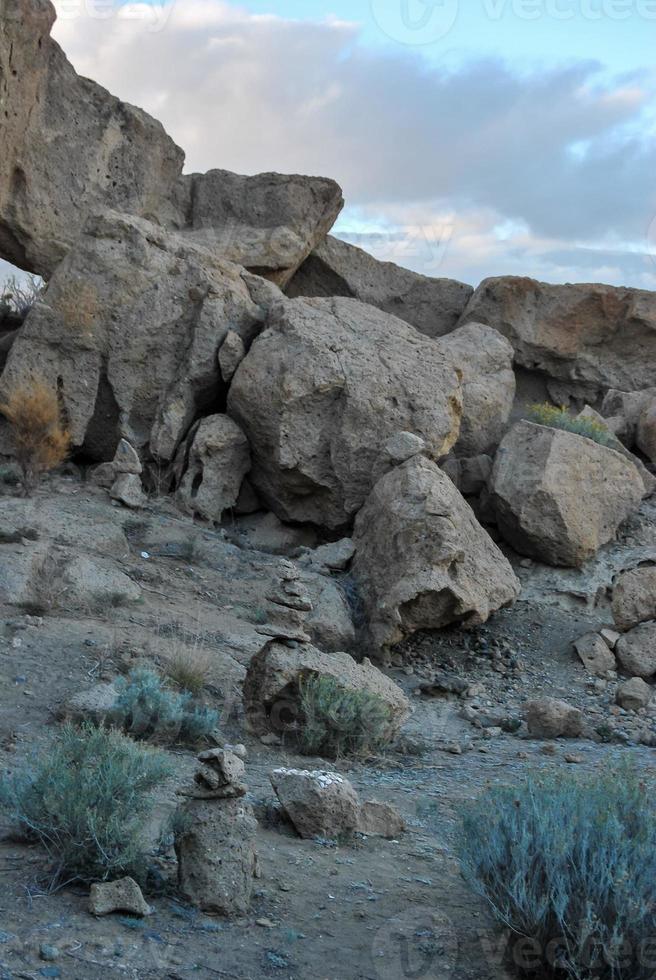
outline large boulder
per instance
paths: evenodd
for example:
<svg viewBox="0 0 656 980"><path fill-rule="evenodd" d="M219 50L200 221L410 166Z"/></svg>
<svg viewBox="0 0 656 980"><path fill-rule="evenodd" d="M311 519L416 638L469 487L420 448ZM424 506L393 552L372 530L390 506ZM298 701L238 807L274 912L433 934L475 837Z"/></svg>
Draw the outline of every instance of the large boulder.
<svg viewBox="0 0 656 980"><path fill-rule="evenodd" d="M497 447L506 431L515 398L516 382L513 367L513 349L509 341L495 329L485 325L472 322L455 330L439 342L440 349L449 357L461 377L463 389L463 407L460 434L454 451L458 457L474 457L491 452Z"/></svg>
<svg viewBox="0 0 656 980"><path fill-rule="evenodd" d="M498 525L505 539L520 553L556 566L576 567L595 555L599 548L614 538L618 528L639 505L644 493L643 482L635 466L617 452L580 435L525 421L516 424L503 440L497 454L491 480L491 504L495 510Z"/></svg>
<svg viewBox="0 0 656 980"><path fill-rule="evenodd" d="M147 217L155 215L179 178L185 157L157 121L141 110L118 100L95 82L77 75L58 45L49 37L56 13L49 0L2 0L0 7L0 105L2 109L0 168L0 255L19 267L49 277L77 238L88 215L107 207Z"/></svg>
<svg viewBox="0 0 656 980"><path fill-rule="evenodd" d="M579 737L582 733L584 720L582 712L577 708L561 700L550 697L528 701L525 706L525 718L530 735L539 738Z"/></svg>
<svg viewBox="0 0 656 980"><path fill-rule="evenodd" d="M613 587L612 607L613 615L616 625L623 630L627 630L645 621L656 620L656 565L646 565L623 572L617 579Z"/></svg>
<svg viewBox="0 0 656 980"><path fill-rule="evenodd" d="M127 439L142 455L148 451L161 462L170 461L195 419L216 403L222 386L217 354L229 328L250 341L261 328L268 291L277 292L268 282L266 295L260 295L260 279L143 220L111 212L90 219L85 230L53 276L44 295L33 307L11 351L0 385L4 392L37 373L60 392L73 444L97 460L111 460L121 437Z"/></svg>
<svg viewBox="0 0 656 980"><path fill-rule="evenodd" d="M423 437L428 455L437 459L447 454L458 438L463 395L455 369L438 345L401 321L352 299L327 299L289 300L274 307L267 329L256 340L234 376L228 399L228 411L246 431L254 457L250 479L270 508L284 520L313 523L333 530L347 525L372 488L374 466L388 438L403 430Z"/></svg>
<svg viewBox="0 0 656 980"><path fill-rule="evenodd" d="M407 322L429 337L438 337L453 331L473 291L473 287L449 278L431 278L401 267L393 263L379 261L361 249L329 235L309 256L289 284L286 291L290 297L326 297L339 296L357 299Z"/></svg>
<svg viewBox="0 0 656 980"><path fill-rule="evenodd" d="M526 368L539 370L556 379L593 385L601 389L613 388L634 391L653 386L656 355L656 292L597 284L552 285L521 277L501 277L485 279L474 293L460 321L463 325L472 320L488 324L507 336L514 348L516 362Z"/></svg>
<svg viewBox="0 0 656 980"><path fill-rule="evenodd" d="M250 467L250 452L247 439L237 424L226 415L213 415L202 420L195 431L188 453L187 467L178 492L180 500L189 511L211 521L220 522L224 511L235 506L243 479Z"/></svg>
<svg viewBox="0 0 656 980"><path fill-rule="evenodd" d="M285 286L315 246L323 240L334 223L344 204L341 189L335 181L325 178L272 173L244 176L216 169L203 174L185 175L178 184L176 199L179 214L175 223L184 234L204 247L271 280L281 287Z"/></svg>
<svg viewBox="0 0 656 980"><path fill-rule="evenodd" d="M644 622L622 635L616 646L616 656L623 670L631 677L639 677L645 679L653 678L656 674L656 622Z"/></svg>
<svg viewBox="0 0 656 980"><path fill-rule="evenodd" d="M353 572L359 584L373 641L379 647L388 647L415 630L439 628L453 622L475 625L485 622L492 612L512 602L519 595L520 585L507 560L477 521L473 512L450 480L434 462L422 456L415 456L380 479L356 518L354 538L356 549Z"/></svg>
<svg viewBox="0 0 656 980"><path fill-rule="evenodd" d="M290 647L281 642L271 641L250 661L243 689L244 706L251 729L259 735L272 731L282 732L299 717L299 681L309 676L320 676L332 678L349 690L364 691L383 700L389 709L394 733L398 731L411 712L409 701L398 686L368 660L358 663L346 653L325 653L307 643Z"/></svg>

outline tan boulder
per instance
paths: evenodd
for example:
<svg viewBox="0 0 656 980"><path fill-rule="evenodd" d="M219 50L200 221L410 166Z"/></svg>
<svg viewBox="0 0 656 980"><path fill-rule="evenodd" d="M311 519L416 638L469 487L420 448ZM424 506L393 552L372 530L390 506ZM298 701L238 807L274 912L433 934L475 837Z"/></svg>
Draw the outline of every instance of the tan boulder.
<svg viewBox="0 0 656 980"><path fill-rule="evenodd" d="M637 711L647 707L652 697L652 689L641 677L634 677L620 685L617 692L616 699L617 703L626 710Z"/></svg>
<svg viewBox="0 0 656 980"><path fill-rule="evenodd" d="M253 464L250 479L267 504L283 520L314 523L333 530L347 525L364 501L374 482L374 468L387 440L398 432L411 433L424 439L427 454L436 459L448 453L458 437L462 402L461 388L455 370L438 345L399 320L351 299L289 300L273 309L266 331L259 336L234 376L228 399L228 412L245 430L252 448Z"/></svg>
<svg viewBox="0 0 656 980"><path fill-rule="evenodd" d="M435 338L452 332L473 292L473 287L452 279L428 277L401 267L391 262L380 262L362 249L329 235L310 255L287 286L286 292L291 297L327 297L338 296L354 298L395 316L408 323L427 336Z"/></svg>
<svg viewBox="0 0 656 980"><path fill-rule="evenodd" d="M656 622L647 622L636 626L621 637L617 644L615 652L618 661L625 672L631 676L646 679L652 678L656 673Z"/></svg>
<svg viewBox="0 0 656 980"><path fill-rule="evenodd" d="M575 649L582 663L588 672L599 677L606 677L610 671L614 671L617 665L613 653L601 635L590 631L574 642Z"/></svg>
<svg viewBox="0 0 656 980"><path fill-rule="evenodd" d="M4 0L0 6L0 104L2 108L2 151L0 155L0 255L14 264L48 278L79 236L87 216L107 207L147 217L154 215L173 189L182 170L184 154L167 135L160 123L138 108L120 101L96 83L78 75L50 34L56 10L48 0Z"/></svg>
<svg viewBox="0 0 656 980"><path fill-rule="evenodd" d="M349 690L364 690L382 699L389 708L394 732L398 731L411 712L410 703L400 688L366 658L360 664L346 653L325 653L306 643L291 647L272 640L251 660L243 687L244 706L250 727L257 734L265 734L270 731L284 731L286 725L298 718L298 679L311 675L318 675L332 678Z"/></svg>
<svg viewBox="0 0 656 980"><path fill-rule="evenodd" d="M548 697L527 702L525 706L525 717L530 735L539 738L578 737L582 734L583 726L583 715L579 709L559 699Z"/></svg>
<svg viewBox="0 0 656 980"><path fill-rule="evenodd" d="M590 384L600 389L614 388L632 392L653 386L656 357L656 292L597 284L577 284L553 285L522 277L500 277L485 279L475 291L461 319L461 325L473 320L493 326L509 339L515 351L516 363L532 370L536 369L555 379Z"/></svg>
<svg viewBox="0 0 656 980"><path fill-rule="evenodd" d="M637 509L644 494L644 485L636 467L617 452L582 436L522 420L515 425L502 442L497 453L490 484L492 503L502 535L518 552L556 566L576 567L595 555L601 546L613 539L620 525Z"/></svg>
<svg viewBox="0 0 656 980"><path fill-rule="evenodd" d="M577 416L577 419L587 419L605 427L607 431L605 435L607 447L613 449L618 452L631 462L638 470L644 485L644 497L651 495L656 487L656 478L647 468L640 458L632 453L615 433L610 429L608 420L587 404Z"/></svg>
<svg viewBox="0 0 656 980"><path fill-rule="evenodd" d="M243 479L250 468L250 451L246 437L237 424L226 415L214 415L202 419L194 434L188 452L187 467L178 490L178 497L189 512L219 523L224 512L236 505Z"/></svg>
<svg viewBox="0 0 656 980"><path fill-rule="evenodd" d="M485 622L492 612L512 602L519 595L520 585L507 560L482 527L451 481L436 464L422 456L415 456L386 475L376 484L356 519L354 537L356 552L352 571L359 585L374 645L381 648L395 644L408 634L420 629L436 629L453 622L473 625Z"/></svg>
<svg viewBox="0 0 656 980"><path fill-rule="evenodd" d="M212 252L269 279L281 287L285 286L315 246L322 242L334 223L344 205L341 189L335 181L326 178L270 173L244 176L215 168L203 174L185 175L178 184L176 202L180 212L176 223L185 236Z"/></svg>
<svg viewBox="0 0 656 980"><path fill-rule="evenodd" d="M224 262L145 221L111 211L91 219L76 244L54 274L43 297L32 310L12 348L0 385L3 391L37 373L59 389L74 445L98 460L111 460L122 437L143 455L147 450L161 462L172 460L180 442L204 406L215 402L221 383L217 354L229 328L250 339L260 330L264 313L248 292L254 278L236 266Z"/></svg>
<svg viewBox="0 0 656 980"><path fill-rule="evenodd" d="M319 838L333 839L352 832L357 828L360 805L357 793L351 783L338 773L323 771L310 771L280 768L272 771L268 776L285 812L299 835L305 839Z"/></svg>
<svg viewBox="0 0 656 980"><path fill-rule="evenodd" d="M140 917L149 915L153 910L146 902L139 886L133 878L125 877L111 882L96 882L91 885L89 900L89 912L93 915L99 917L115 912L121 912Z"/></svg>
<svg viewBox="0 0 656 980"><path fill-rule="evenodd" d="M440 348L451 360L462 381L463 391L463 407L460 434L454 450L457 457L472 457L491 452L497 447L507 429L515 397L516 383L513 368L513 348L507 339L497 330L483 324L471 322L457 329L439 341Z"/></svg>
<svg viewBox="0 0 656 980"><path fill-rule="evenodd" d="M614 583L612 602L612 609L615 622L620 629L627 630L645 621L656 620L656 565L647 565L623 572Z"/></svg>

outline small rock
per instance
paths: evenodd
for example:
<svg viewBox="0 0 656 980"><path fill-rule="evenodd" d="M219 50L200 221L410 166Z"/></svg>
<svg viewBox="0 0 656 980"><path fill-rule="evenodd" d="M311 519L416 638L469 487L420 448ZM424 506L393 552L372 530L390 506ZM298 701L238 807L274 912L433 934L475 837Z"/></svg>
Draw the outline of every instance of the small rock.
<svg viewBox="0 0 656 980"><path fill-rule="evenodd" d="M382 837L386 839L394 839L400 836L405 830L405 822L399 813L392 805L375 801L366 801L361 804L358 819L357 830L366 835Z"/></svg>
<svg viewBox="0 0 656 980"><path fill-rule="evenodd" d="M577 737L581 735L583 726L583 716L580 710L561 700L548 697L527 702L525 709L525 713L529 734L539 738Z"/></svg>
<svg viewBox="0 0 656 980"><path fill-rule="evenodd" d="M300 836L307 839L318 837L333 839L343 834L352 832L358 828L360 806L356 791L350 782L337 773L324 771L308 771L280 768L269 773L270 781L287 815Z"/></svg>
<svg viewBox="0 0 656 980"><path fill-rule="evenodd" d="M600 631L600 635L607 644L611 650L614 650L621 636L621 634L614 630L607 628L605 628Z"/></svg>
<svg viewBox="0 0 656 980"><path fill-rule="evenodd" d="M131 509L139 509L147 506L148 500L143 490L141 480L139 476L135 474L121 474L113 483L110 490L110 496L115 500L123 504Z"/></svg>
<svg viewBox="0 0 656 980"><path fill-rule="evenodd" d="M582 663L590 673L600 677L605 677L608 671L616 669L615 658L609 646L599 633L588 632L574 642L575 649Z"/></svg>
<svg viewBox="0 0 656 980"><path fill-rule="evenodd" d="M617 704L627 710L634 711L638 711L648 705L652 696L652 689L641 677L634 677L620 685L616 697Z"/></svg>
<svg viewBox="0 0 656 980"><path fill-rule="evenodd" d="M50 962L59 958L60 952L56 946L48 944L42 944L39 951L39 955L42 960Z"/></svg>
<svg viewBox="0 0 656 980"><path fill-rule="evenodd" d="M580 764L584 762L584 758L580 755L574 754L569 753L564 756L564 761L569 764Z"/></svg>
<svg viewBox="0 0 656 980"><path fill-rule="evenodd" d="M124 912L141 917L148 915L153 911L146 902L139 886L131 877L125 877L111 882L95 883L91 885L89 900L89 912L95 916L103 916L116 911Z"/></svg>

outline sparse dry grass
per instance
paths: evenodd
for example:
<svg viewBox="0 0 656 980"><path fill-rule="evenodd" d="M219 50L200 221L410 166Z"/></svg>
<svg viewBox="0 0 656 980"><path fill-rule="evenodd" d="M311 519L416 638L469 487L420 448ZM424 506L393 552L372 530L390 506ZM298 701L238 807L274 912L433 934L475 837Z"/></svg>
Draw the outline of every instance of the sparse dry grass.
<svg viewBox="0 0 656 980"><path fill-rule="evenodd" d="M166 660L165 669L167 675L182 691L186 691L196 696L202 692L205 686L210 665L210 655L198 639L192 646L181 643L175 645L172 655Z"/></svg>
<svg viewBox="0 0 656 980"><path fill-rule="evenodd" d="M5 402L0 404L0 411L9 422L14 454L21 473L21 482L26 495L31 494L44 474L56 468L67 458L70 448L70 436L63 423L58 394L42 377L33 378L15 386L10 392Z"/></svg>

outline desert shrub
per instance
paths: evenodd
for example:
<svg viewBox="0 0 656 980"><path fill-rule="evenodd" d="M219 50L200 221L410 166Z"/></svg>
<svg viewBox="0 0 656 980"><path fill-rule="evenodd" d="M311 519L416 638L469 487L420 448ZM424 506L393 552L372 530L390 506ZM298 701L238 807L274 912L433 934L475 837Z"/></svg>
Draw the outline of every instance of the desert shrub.
<svg viewBox="0 0 656 980"><path fill-rule="evenodd" d="M614 436L603 423L593 418L571 416L565 407L556 407L548 403L531 405L527 416L529 420L543 425L563 430L586 437L604 446L613 446L615 442Z"/></svg>
<svg viewBox="0 0 656 980"><path fill-rule="evenodd" d="M32 492L42 475L60 465L67 457L70 446L70 437L62 421L62 415L57 392L42 379L36 377L13 388L4 403L0 404L0 411L6 418L10 426L13 452L20 469L22 484L26 495Z"/></svg>
<svg viewBox="0 0 656 980"><path fill-rule="evenodd" d="M112 712L113 719L129 734L139 739L153 739L170 742L178 741L195 743L208 736L218 723L218 713L212 709L191 704L191 692L178 693L167 688L158 674L150 669L140 668L131 672L127 678L119 680L119 693Z"/></svg>
<svg viewBox="0 0 656 980"><path fill-rule="evenodd" d="M299 738L301 750L308 754L317 754L332 758L348 754L366 754L380 750L390 743L393 731L391 710L382 698L367 691L357 691L346 688L333 678L320 675L309 675L300 681L299 686L301 717Z"/></svg>
<svg viewBox="0 0 656 980"><path fill-rule="evenodd" d="M195 696L200 695L205 685L210 665L210 657L208 651L204 648L201 637L196 636L192 641L190 646L185 643L176 643L172 653L168 659L165 667L168 677L184 692L188 692Z"/></svg>
<svg viewBox="0 0 656 980"><path fill-rule="evenodd" d="M36 760L33 766L0 781L0 803L26 837L41 843L53 860L53 872L56 879L97 880L128 873L143 878L146 861L142 832L150 809L149 792L171 775L171 769L164 753L137 744L121 733L88 726L77 729L68 725Z"/></svg>
<svg viewBox="0 0 656 980"><path fill-rule="evenodd" d="M552 775L535 774L517 787L497 786L487 790L465 813L461 852L465 873L488 902L497 917L516 936L512 946L515 964L536 975L605 980L638 980L653 976L656 965L656 823L653 781L642 778L630 763L601 774L580 776L565 771Z"/></svg>

